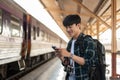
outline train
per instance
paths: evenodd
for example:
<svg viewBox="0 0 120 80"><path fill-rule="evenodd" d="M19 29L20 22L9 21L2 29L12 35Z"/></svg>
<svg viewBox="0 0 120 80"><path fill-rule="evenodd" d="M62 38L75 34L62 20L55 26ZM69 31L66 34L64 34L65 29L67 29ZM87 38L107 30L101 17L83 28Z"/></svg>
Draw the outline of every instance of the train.
<svg viewBox="0 0 120 80"><path fill-rule="evenodd" d="M14 2L11 0L0 0L0 80L3 80L12 76L13 76L18 73L32 67L36 65L44 62L52 58L54 58L54 53L55 52L52 48L51 49L52 45L59 47L66 47L66 41L65 41L56 34L49 29L43 24L28 13L22 8Z"/></svg>

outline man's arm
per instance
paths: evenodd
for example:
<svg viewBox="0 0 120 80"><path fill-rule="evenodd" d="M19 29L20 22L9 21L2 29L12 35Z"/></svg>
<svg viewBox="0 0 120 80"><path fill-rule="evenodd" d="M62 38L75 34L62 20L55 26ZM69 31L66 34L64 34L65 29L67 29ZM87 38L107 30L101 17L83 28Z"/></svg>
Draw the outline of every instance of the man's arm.
<svg viewBox="0 0 120 80"><path fill-rule="evenodd" d="M65 57L71 58L72 59L77 63L81 65L84 65L85 63L85 62L84 58L74 55L73 55L65 49L62 49L62 48L58 50L58 54L60 54ZM64 59L63 58L63 60L64 60Z"/></svg>

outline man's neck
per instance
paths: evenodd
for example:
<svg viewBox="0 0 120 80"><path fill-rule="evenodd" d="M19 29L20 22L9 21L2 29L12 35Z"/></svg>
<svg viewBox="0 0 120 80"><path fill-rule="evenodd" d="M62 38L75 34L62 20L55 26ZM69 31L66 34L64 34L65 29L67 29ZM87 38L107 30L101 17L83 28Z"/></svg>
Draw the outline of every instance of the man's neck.
<svg viewBox="0 0 120 80"><path fill-rule="evenodd" d="M81 33L79 30L79 33L74 37L72 38L76 40Z"/></svg>

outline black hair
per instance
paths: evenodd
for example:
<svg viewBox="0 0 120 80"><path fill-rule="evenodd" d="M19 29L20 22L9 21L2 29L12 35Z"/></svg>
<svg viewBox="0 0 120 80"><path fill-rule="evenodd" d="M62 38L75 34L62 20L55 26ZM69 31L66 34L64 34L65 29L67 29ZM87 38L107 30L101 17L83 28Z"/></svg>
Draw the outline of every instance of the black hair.
<svg viewBox="0 0 120 80"><path fill-rule="evenodd" d="M63 25L66 27L72 25L72 24L76 24L81 23L81 19L80 16L75 14L76 15L69 15L65 17L63 21Z"/></svg>

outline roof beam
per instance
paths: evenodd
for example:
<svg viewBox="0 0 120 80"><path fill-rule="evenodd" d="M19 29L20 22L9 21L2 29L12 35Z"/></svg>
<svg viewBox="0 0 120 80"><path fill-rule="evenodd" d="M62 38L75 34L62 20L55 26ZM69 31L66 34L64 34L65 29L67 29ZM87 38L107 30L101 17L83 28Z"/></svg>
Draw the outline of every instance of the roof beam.
<svg viewBox="0 0 120 80"><path fill-rule="evenodd" d="M79 4L77 5L83 8L90 13L90 15L94 17L100 21L109 28L111 28L111 26L109 25L98 16L96 15L86 7L77 0L72 0L75 2L77 3L75 4Z"/></svg>
<svg viewBox="0 0 120 80"><path fill-rule="evenodd" d="M46 10L53 12L55 12L67 14L79 14L77 15L89 17L91 16L84 13L83 14L81 13L68 11L61 10L50 8L46 8Z"/></svg>

